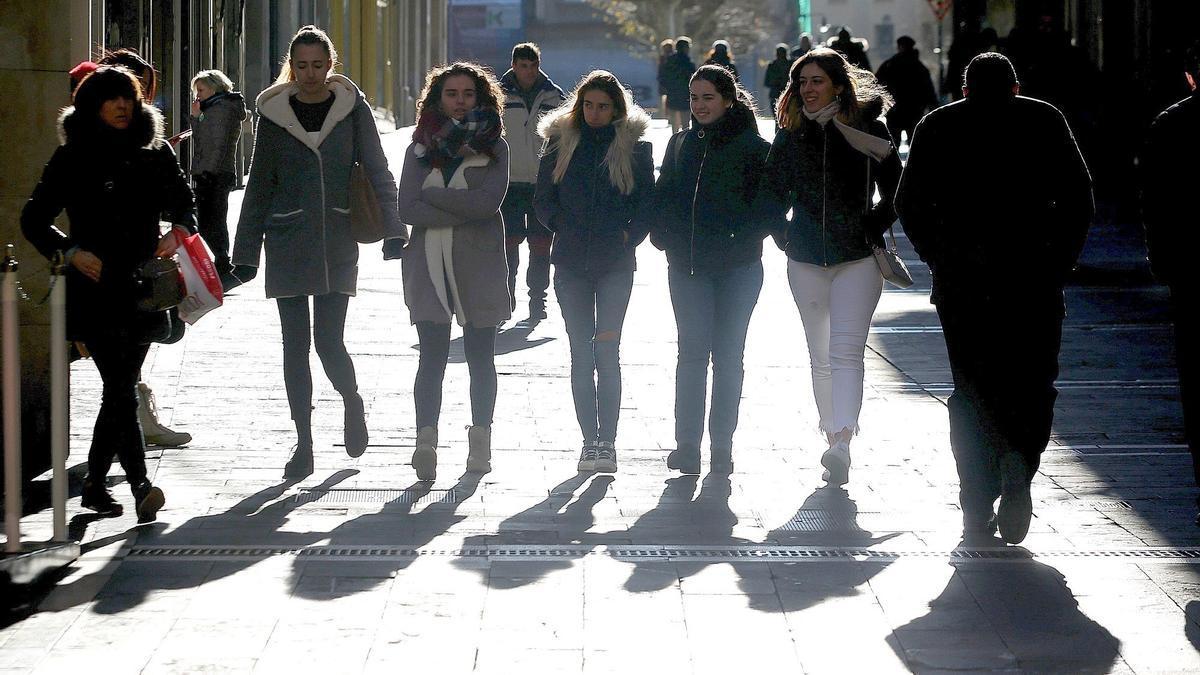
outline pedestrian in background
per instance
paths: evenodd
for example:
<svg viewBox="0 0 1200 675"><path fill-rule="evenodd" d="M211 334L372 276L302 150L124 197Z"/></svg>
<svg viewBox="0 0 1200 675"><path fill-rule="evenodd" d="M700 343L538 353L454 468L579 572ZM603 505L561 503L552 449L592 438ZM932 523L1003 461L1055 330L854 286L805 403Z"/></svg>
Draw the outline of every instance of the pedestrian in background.
<svg viewBox="0 0 1200 675"><path fill-rule="evenodd" d="M497 392L497 376L494 357L497 326L511 317L511 297L508 292L504 221L500 211L509 182L509 147L504 140L500 109L506 96L491 71L470 62L436 67L427 76L418 107L418 123L405 156L400 185L400 209L405 222L413 226L413 237L403 256L404 297L419 337L420 357L414 387L417 438L412 464L420 481L436 479L438 432L444 375L450 347L451 323L455 321L462 327L465 356L469 370L472 426L468 430L467 472L486 473L491 470L491 432Z"/></svg>
<svg viewBox="0 0 1200 675"><path fill-rule="evenodd" d="M1200 316L1200 287L1190 263L1191 252L1195 249L1195 211L1193 194L1200 181L1200 168L1195 160L1200 154L1200 141L1195 133L1200 124L1200 44L1191 47L1185 54L1184 75L1193 94L1159 114L1150 129L1140 159L1142 186L1142 211L1151 266L1156 277L1169 288L1175 339L1175 357L1179 375L1185 440L1192 456L1196 485L1200 486L1200 400L1197 395L1200 384L1196 346L1200 338L1197 321ZM1200 513L1195 522L1200 525Z"/></svg>
<svg viewBox="0 0 1200 675"><path fill-rule="evenodd" d="M1030 485L1050 436L1064 308L1063 288L1084 243L1094 211L1089 172L1062 114L1047 103L1018 96L1020 89L1012 63L999 53L986 53L971 60L965 71L964 99L929 113L917 127L896 202L905 232L934 277L931 297L941 321L954 383L948 405L952 448L960 479L960 500L964 521L964 541L989 540L997 527L1006 543L1019 543L1026 536L1032 512ZM1019 334L997 329L1004 326L1020 326Z"/></svg>
<svg viewBox="0 0 1200 675"><path fill-rule="evenodd" d="M743 354L750 320L763 283L762 241L767 233L751 213L770 144L759 136L754 101L725 68L706 64L698 69L691 80L692 127L673 136L668 144L656 189L658 219L651 233L652 244L667 253L669 287L678 330L678 355L675 392L676 448L668 458L668 467L687 473L700 472L700 446L703 437L708 368L712 363L713 381L709 415L711 470L716 473L731 473L733 436L737 425L743 379Z"/></svg>
<svg viewBox="0 0 1200 675"><path fill-rule="evenodd" d="M349 299L357 292L358 246L350 227L350 173L355 160L361 163L375 194L383 217L386 245L402 243L407 237L397 215L396 189L366 97L351 80L335 72L338 62L333 44L323 31L312 25L302 27L291 40L285 64L275 84L262 92L255 101L259 116L252 162L233 248L234 275L244 283L255 277L265 247L265 293L277 302L283 346L284 383L298 439L284 472L284 478L299 479L313 472L311 344L315 349L329 379L344 401L344 448L351 457L361 456L369 443L364 401L358 390L354 365L343 341Z"/></svg>
<svg viewBox="0 0 1200 675"><path fill-rule="evenodd" d="M692 40L686 36L679 36L674 42L675 52L665 60L661 70L661 80L666 90L668 117L673 134L687 126L690 113L690 96L689 87L690 79L696 68L689 55Z"/></svg>
<svg viewBox="0 0 1200 675"><path fill-rule="evenodd" d="M565 99L564 93L540 68L540 52L534 43L523 43L515 46L512 53L512 66L499 81L506 97L502 110L503 126L510 154L508 190L501 208L505 227L509 293L515 310L516 280L520 263L520 244L528 240L529 256L526 278L529 297L529 317L532 322L546 318L545 301L550 278L550 255L554 235L539 223L533 208L533 199L541 150L544 140L537 129L541 117L561 104Z"/></svg>
<svg viewBox="0 0 1200 675"><path fill-rule="evenodd" d="M869 60L866 54L867 48L863 40L850 37L851 33L848 27L843 26L839 31L836 38L829 43L829 47L842 54L849 63L855 67L868 71L872 70Z"/></svg>
<svg viewBox="0 0 1200 675"><path fill-rule="evenodd" d="M675 52L674 40L670 38L660 41L657 71L658 97L658 108L659 112L664 119L668 118L667 99L667 85L665 77L666 71L665 67L668 60Z"/></svg>
<svg viewBox="0 0 1200 675"><path fill-rule="evenodd" d="M807 33L802 33L800 36L797 47L793 48L790 54L793 62L797 59L803 56L813 49L813 45L811 35Z"/></svg>
<svg viewBox="0 0 1200 675"><path fill-rule="evenodd" d="M787 44L779 43L776 48L776 58L767 67L764 79L764 85L768 90L771 114L775 118L778 99L787 85L789 72L792 62L788 55L788 48Z"/></svg>
<svg viewBox="0 0 1200 675"><path fill-rule="evenodd" d="M929 70L921 61L913 39L908 36L902 36L896 40L897 53L882 64L877 73L877 78L888 90L894 100L894 105L888 112L886 122L895 147L900 147L902 131L909 144L917 123L927 111L937 107L939 103Z"/></svg>
<svg viewBox="0 0 1200 675"><path fill-rule="evenodd" d="M883 247L883 235L895 220L893 199L902 167L884 123L878 119L891 103L889 95L868 71L852 67L838 51L819 47L799 59L791 68L789 85L779 101L779 127L767 161L763 187L763 211L788 255L788 280L804 326L821 429L827 435L828 449L821 457L828 483L839 486L849 481L850 442L858 431L863 392L865 347L871 320L882 292L882 275L873 255L873 246ZM783 216L790 207L793 213L790 223ZM882 199L872 202L877 189Z"/></svg>
<svg viewBox="0 0 1200 675"><path fill-rule="evenodd" d="M734 76L735 80L739 79L738 71L735 65L730 46L726 40L720 39L713 42L707 58L703 65L716 65L726 68Z"/></svg>
<svg viewBox="0 0 1200 675"><path fill-rule="evenodd" d="M194 95L190 117L192 133L192 162L191 171L195 190L200 233L214 255L214 262L223 286L228 290L239 283L233 275L229 257L228 202L229 194L237 182L238 171L236 151L242 123L249 116L242 93L233 90L233 82L220 70L204 70L192 79L191 85Z"/></svg>
<svg viewBox="0 0 1200 675"><path fill-rule="evenodd" d="M158 418L156 400L153 392L149 385L142 380L139 373L137 386L138 402L138 417L146 443L163 447L179 447L191 442L192 437L189 433L176 431L163 425ZM98 65L112 65L124 67L138 79L143 103L149 106L154 106L157 92L157 71L134 50L128 47L104 53ZM86 72L87 65L80 64ZM72 80L76 77L72 70Z"/></svg>
<svg viewBox="0 0 1200 675"><path fill-rule="evenodd" d="M196 231L192 192L176 158L164 138L161 113L145 101L137 78L122 66L101 66L85 78L75 91L74 107L65 109L59 119L60 146L52 156L21 215L22 232L41 254L52 260L63 256L67 265L67 339L83 343L100 373L103 386L101 403L92 437L81 505L104 515L120 515L124 510L108 490L106 480L115 452L131 490L139 523L152 521L165 502L163 491L151 483L146 467L144 438L138 421L138 377L151 340L146 325L156 316L137 311L136 270L151 257L168 258L174 254L180 237ZM71 226L69 235L53 226L57 216L65 210ZM166 235L159 232L160 219L173 223Z"/></svg>
<svg viewBox="0 0 1200 675"><path fill-rule="evenodd" d="M649 118L614 75L606 71L593 71L582 79L566 102L542 121L541 130L548 144L541 160L534 203L540 221L556 234L553 255L555 290L570 341L572 395L584 443L577 468L581 471L616 472L617 466L615 444L621 396L619 348L622 328L632 289L635 266L634 248L647 236L653 205L653 163L651 143L642 139L649 125Z"/></svg>

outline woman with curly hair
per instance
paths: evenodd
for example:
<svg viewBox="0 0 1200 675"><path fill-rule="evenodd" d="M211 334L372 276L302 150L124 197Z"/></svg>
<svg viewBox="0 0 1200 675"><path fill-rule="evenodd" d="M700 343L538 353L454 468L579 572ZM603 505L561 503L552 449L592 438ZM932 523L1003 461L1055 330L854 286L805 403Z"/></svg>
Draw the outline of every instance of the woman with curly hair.
<svg viewBox="0 0 1200 675"><path fill-rule="evenodd" d="M838 51L820 47L799 58L790 70L789 82L777 105L780 129L769 152L762 187L765 214L777 240L788 255L788 280L805 329L821 428L829 445L821 460L828 483L841 486L849 481L849 443L857 431L863 392L865 346L870 323L881 294L883 279L872 253L873 246L883 246L883 235L896 218L893 202L902 167L885 124L878 118L892 101L870 72L852 67ZM789 208L793 213L790 223L784 217ZM882 199L872 201L877 189Z"/></svg>
<svg viewBox="0 0 1200 675"><path fill-rule="evenodd" d="M434 68L427 76L418 107L418 123L405 156L399 188L399 207L405 222L413 227L412 241L402 252L404 298L419 336L420 355L414 390L417 436L412 463L419 480L430 481L436 479L438 434L443 382L449 350L452 321L463 328L465 355L469 369L472 424L468 431L467 472L486 473L491 470L491 427L497 392L497 377L494 359L497 326L511 316L503 219L499 210L508 186L509 155L499 111L505 96L493 74L479 65L461 62Z"/></svg>
<svg viewBox="0 0 1200 675"><path fill-rule="evenodd" d="M634 103L630 94L610 72L597 70L584 77L564 104L541 120L540 129L548 143L540 164L534 204L538 219L556 235L550 263L555 266L554 285L570 341L572 395L584 442L577 469L583 471L616 472L615 444L621 394L619 355L620 336L632 288L635 268L634 249L647 236L653 204L653 163L651 142L641 140L649 124L649 115Z"/></svg>

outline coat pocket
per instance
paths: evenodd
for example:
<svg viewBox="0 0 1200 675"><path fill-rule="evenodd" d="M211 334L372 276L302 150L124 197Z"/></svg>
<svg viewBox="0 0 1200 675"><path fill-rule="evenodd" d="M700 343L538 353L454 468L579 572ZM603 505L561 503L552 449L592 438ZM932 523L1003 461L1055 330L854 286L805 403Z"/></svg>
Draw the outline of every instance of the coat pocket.
<svg viewBox="0 0 1200 675"><path fill-rule="evenodd" d="M306 227L306 212L302 208L289 212L273 214L268 218L264 244L266 261L269 266L277 265L283 268L303 268L304 263L313 257L313 247L321 244L310 236L310 228Z"/></svg>

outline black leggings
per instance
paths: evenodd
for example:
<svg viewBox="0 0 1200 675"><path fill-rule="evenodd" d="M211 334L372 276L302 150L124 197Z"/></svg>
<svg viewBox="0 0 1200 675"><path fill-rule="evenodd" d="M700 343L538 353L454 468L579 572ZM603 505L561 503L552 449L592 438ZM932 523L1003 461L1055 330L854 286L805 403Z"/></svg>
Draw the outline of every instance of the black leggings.
<svg viewBox="0 0 1200 675"><path fill-rule="evenodd" d="M357 394L357 382L353 363L346 349L343 339L349 296L341 293L331 293L312 297L313 317L311 329L309 315L309 296L296 296L277 299L282 335L285 385L292 417L295 421L298 433L303 437L311 435L312 382L309 356L311 343L315 343L315 348L327 376L337 391L345 398Z"/></svg>
<svg viewBox="0 0 1200 675"><path fill-rule="evenodd" d="M422 321L416 323L419 340L420 354L414 389L417 430L430 425L436 428L440 415L443 379L449 354L451 325ZM469 371L472 424L478 426L491 426L497 393L497 375L494 361L496 333L496 326L476 327L468 325L464 329L464 349Z"/></svg>
<svg viewBox="0 0 1200 675"><path fill-rule="evenodd" d="M138 344L130 338L123 336L89 340L85 342L103 382L101 404L95 425L88 460L88 476L94 483L102 485L109 471L115 453L126 475L127 482L132 486L140 484L147 479L144 441L137 414L138 403L137 386L138 376L148 351L148 346Z"/></svg>

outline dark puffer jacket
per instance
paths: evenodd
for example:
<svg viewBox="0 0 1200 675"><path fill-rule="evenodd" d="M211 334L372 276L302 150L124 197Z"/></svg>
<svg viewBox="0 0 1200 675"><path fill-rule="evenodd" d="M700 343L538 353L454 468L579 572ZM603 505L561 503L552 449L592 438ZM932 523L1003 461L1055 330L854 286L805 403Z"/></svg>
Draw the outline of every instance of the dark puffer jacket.
<svg viewBox="0 0 1200 675"><path fill-rule="evenodd" d="M879 163L851 146L832 121L823 125L803 118L801 129L779 129L769 154L761 191L760 212L775 235L785 241L787 255L794 261L829 266L872 256L872 245L883 246L883 234L895 220L894 198L902 167L895 149ZM868 106L873 110L865 115L864 131L883 139L891 139L886 126L877 119L878 107ZM783 216L790 207L794 211L790 224ZM876 188L882 197L878 203L872 203Z"/></svg>
<svg viewBox="0 0 1200 675"><path fill-rule="evenodd" d="M164 141L162 117L155 108L143 105L126 131L117 131L77 117L73 107L65 110L59 121L61 146L54 152L21 215L22 233L49 260L59 251L65 253L76 247L99 257L103 266L99 281L93 282L69 265L67 275L67 338L84 341L129 330L136 318L134 272L141 263L153 257L160 237L159 220L165 220L195 233L194 199L186 178L170 146ZM70 223L70 235L54 226L55 218L65 209Z"/></svg>
<svg viewBox="0 0 1200 675"><path fill-rule="evenodd" d="M555 233L551 263L587 274L601 275L622 267L634 268L634 249L648 235L654 196L652 144L640 140L650 121L644 112L634 108L628 117L600 129L574 127L568 114L554 117L545 125L550 150L542 157L534 200L535 211L541 223ZM625 195L613 184L610 165L628 165L632 173L633 189ZM560 152L571 152L569 163L560 182L554 183L553 176Z"/></svg>
<svg viewBox="0 0 1200 675"><path fill-rule="evenodd" d="M753 216L752 209L770 145L758 135L756 119L747 109L725 115L710 127L696 127L676 133L668 144L659 178L656 184L657 220L651 234L652 244L666 252L670 265L680 265L689 270L718 271L750 264L761 258L763 239L767 232Z"/></svg>
<svg viewBox="0 0 1200 675"><path fill-rule="evenodd" d="M211 96L201 103L201 115L188 117L193 132L192 141L193 151L191 173L195 175L210 174L237 174L235 147L241 132L241 124L249 116L242 94L238 92L225 92Z"/></svg>

